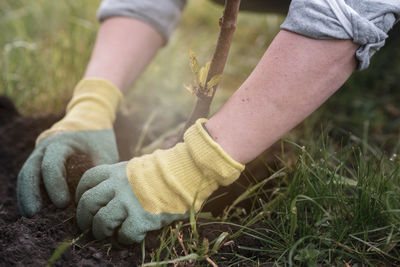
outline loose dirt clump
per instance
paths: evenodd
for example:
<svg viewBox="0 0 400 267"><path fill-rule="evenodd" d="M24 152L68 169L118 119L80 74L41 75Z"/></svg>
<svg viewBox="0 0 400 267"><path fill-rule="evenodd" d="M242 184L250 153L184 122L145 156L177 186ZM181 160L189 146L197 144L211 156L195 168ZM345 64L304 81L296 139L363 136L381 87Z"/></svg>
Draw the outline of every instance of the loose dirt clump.
<svg viewBox="0 0 400 267"><path fill-rule="evenodd" d="M70 189L71 199L74 199L76 189L79 182L82 176L85 172L87 170L93 167L94 167L94 165L90 157L84 154L76 154L74 155L73 155L67 159L66 168L66 173L68 188Z"/></svg>
<svg viewBox="0 0 400 267"><path fill-rule="evenodd" d="M65 209L58 209L46 198L43 210L31 218L20 217L17 206L16 191L17 176L20 169L34 148L36 137L44 130L60 119L62 115L49 114L45 116L25 117L20 115L10 100L0 96L0 266L21 265L41 266L47 263L56 248L64 241L78 240L69 246L60 256L54 265L63 266L134 266L142 264L142 249L140 245L126 246L121 246L113 239L98 241L94 240L89 233L82 234L76 224L75 217L75 202ZM126 118L118 118L115 127L116 134L120 152L125 160L130 156L127 147L134 147L132 143L128 144L126 142L135 142L135 134L140 132L132 127L140 127L139 123L135 123ZM75 189L83 173L94 165L86 155L78 154L68 159L66 171L68 183L73 197ZM228 197L222 198L205 208L216 214L220 213L233 198L242 192L248 184L248 180L245 176L241 178L242 184L222 189L218 193L229 192ZM226 225L209 224L210 226L199 226L201 238L214 239L224 232L232 233L233 229ZM149 256L159 245L158 237L159 231L147 233L145 244L146 261L150 260ZM238 244L221 248L223 252L234 254ZM264 178L268 172L265 166L259 179ZM253 244L241 244L249 247Z"/></svg>

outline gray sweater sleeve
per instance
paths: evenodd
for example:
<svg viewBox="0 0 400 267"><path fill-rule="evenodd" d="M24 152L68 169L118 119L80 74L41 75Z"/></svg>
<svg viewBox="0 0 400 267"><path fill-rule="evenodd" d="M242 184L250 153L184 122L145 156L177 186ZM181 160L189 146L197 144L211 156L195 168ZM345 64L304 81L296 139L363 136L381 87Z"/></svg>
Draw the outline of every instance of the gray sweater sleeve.
<svg viewBox="0 0 400 267"><path fill-rule="evenodd" d="M400 15L400 0L292 0L288 15L281 28L301 34L316 39L350 39L361 46L356 53L360 70L367 68L370 62L370 57L384 45L387 37L387 33L399 19Z"/></svg>
<svg viewBox="0 0 400 267"><path fill-rule="evenodd" d="M186 0L103 0L98 11L98 17L100 21L102 21L110 17L119 16L134 18L142 21L150 25L162 35L167 42L173 31L176 27L179 21L181 13L186 3Z"/></svg>

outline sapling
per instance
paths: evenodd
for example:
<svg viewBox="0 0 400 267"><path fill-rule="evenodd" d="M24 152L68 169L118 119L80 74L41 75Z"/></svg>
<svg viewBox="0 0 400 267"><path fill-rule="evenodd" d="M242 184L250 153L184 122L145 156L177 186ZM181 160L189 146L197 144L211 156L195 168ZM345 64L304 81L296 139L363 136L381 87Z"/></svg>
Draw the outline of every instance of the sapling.
<svg viewBox="0 0 400 267"><path fill-rule="evenodd" d="M183 140L183 134L197 119L209 117L210 107L218 85L221 80L223 71L226 63L234 32L236 28L237 17L241 0L225 0L225 4L223 14L219 21L220 29L218 40L211 62L208 62L204 67L200 67L193 51L190 52L191 65L191 69L195 77L194 83L192 85L186 86L191 92L197 96L197 101L193 109L184 126L178 135L166 137L161 147L164 148L168 148Z"/></svg>

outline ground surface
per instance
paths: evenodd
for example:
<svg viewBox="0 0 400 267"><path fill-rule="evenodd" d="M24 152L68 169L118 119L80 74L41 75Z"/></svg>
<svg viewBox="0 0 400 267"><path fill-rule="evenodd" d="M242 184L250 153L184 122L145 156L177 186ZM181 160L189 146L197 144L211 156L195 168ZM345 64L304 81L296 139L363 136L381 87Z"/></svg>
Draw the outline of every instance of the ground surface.
<svg viewBox="0 0 400 267"><path fill-rule="evenodd" d="M70 241L82 235L75 222L75 205L71 205L65 210L57 209L47 201L45 207L40 213L29 219L20 216L17 208L16 189L17 175L22 165L33 149L35 140L39 133L51 126L61 116L51 115L36 117L21 117L7 98L0 98L0 217L0 265L4 266L17 265L43 266L47 262L56 248L64 241ZM118 245L114 240L94 241L89 235L85 235L65 251L56 262L56 265L69 266L78 266L137 265L143 263L141 245L125 247ZM70 187L74 187L85 170L91 167L90 161L83 155L77 155L68 160L67 174ZM199 235L212 241L223 232L233 233L235 226L219 225L212 224L206 227L199 227ZM146 261L154 249L159 247L158 232L148 233L145 241ZM245 238L240 241L248 247L256 247L260 244L255 240ZM224 246L221 251L229 252L236 251L240 242ZM215 208L215 203L211 211L220 212L225 203L229 203L229 198L219 201L219 207ZM120 119L115 129L120 129L127 123L126 119ZM126 140L122 131L117 131L120 140Z"/></svg>

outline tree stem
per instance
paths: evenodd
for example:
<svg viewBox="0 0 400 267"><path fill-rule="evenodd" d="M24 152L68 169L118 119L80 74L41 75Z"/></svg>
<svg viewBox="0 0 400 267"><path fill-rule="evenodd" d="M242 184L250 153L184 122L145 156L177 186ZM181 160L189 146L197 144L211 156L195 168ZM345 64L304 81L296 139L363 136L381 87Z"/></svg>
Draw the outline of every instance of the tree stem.
<svg viewBox="0 0 400 267"><path fill-rule="evenodd" d="M236 22L241 0L225 0L225 5L223 15L219 21L220 31L215 51L214 52L209 72L207 78L207 82L216 75L223 73L228 56L234 32L236 28ZM198 97L197 101L194 108L178 138L176 143L182 141L184 132L198 119L208 117L210 111L210 107L218 85L213 87L213 94L209 97L204 95Z"/></svg>

